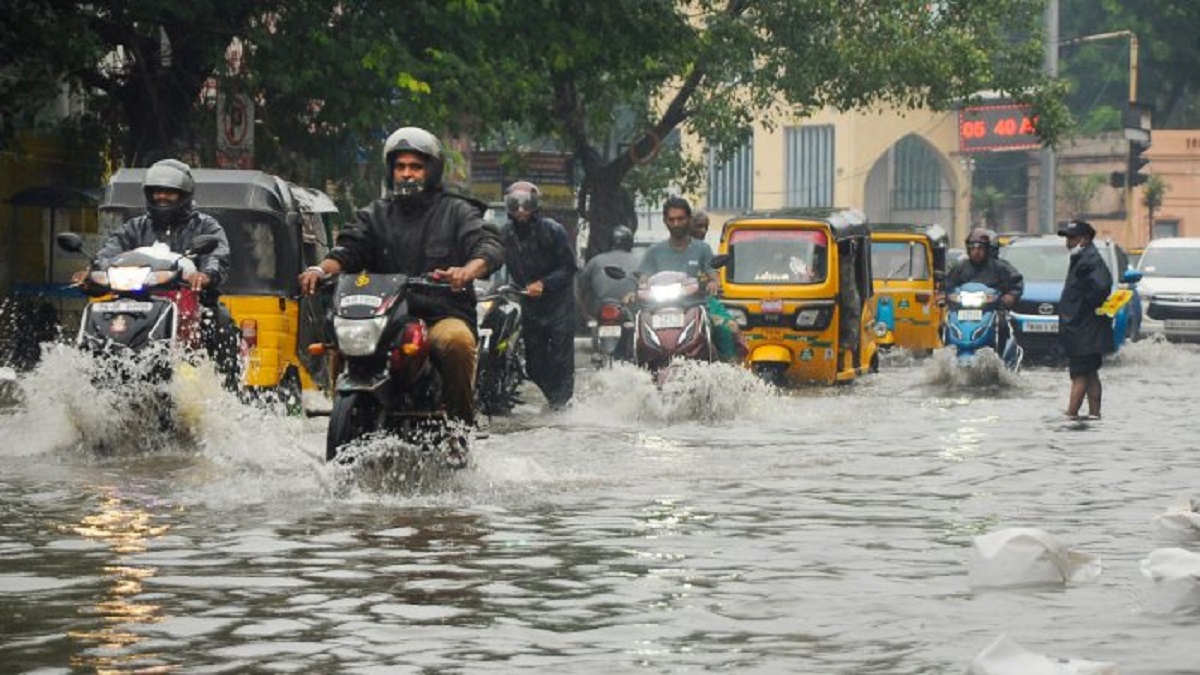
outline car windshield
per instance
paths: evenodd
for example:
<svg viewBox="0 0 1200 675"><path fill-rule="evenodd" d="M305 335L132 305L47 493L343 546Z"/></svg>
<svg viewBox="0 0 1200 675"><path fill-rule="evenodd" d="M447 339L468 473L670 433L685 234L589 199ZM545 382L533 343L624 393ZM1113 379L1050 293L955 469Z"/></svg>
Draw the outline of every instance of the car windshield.
<svg viewBox="0 0 1200 675"><path fill-rule="evenodd" d="M926 251L925 247L915 242L886 242L872 241L871 252L873 273L876 279L908 279L925 280L929 278Z"/></svg>
<svg viewBox="0 0 1200 675"><path fill-rule="evenodd" d="M1200 278L1200 248L1152 248L1145 250L1139 262L1139 269L1145 277L1171 277Z"/></svg>
<svg viewBox="0 0 1200 675"><path fill-rule="evenodd" d="M732 283L755 284L807 284L824 282L826 273L827 238L823 232L810 230L738 230L731 234L729 242L730 261L726 268L727 279Z"/></svg>
<svg viewBox="0 0 1200 675"><path fill-rule="evenodd" d="M1053 245L1011 245L1001 248L1000 256L1015 266L1021 273L1025 282L1052 282L1061 283L1065 280L1070 260L1069 252L1060 239ZM1110 245L1097 243L1097 248L1115 279L1120 276L1114 268L1113 254Z"/></svg>

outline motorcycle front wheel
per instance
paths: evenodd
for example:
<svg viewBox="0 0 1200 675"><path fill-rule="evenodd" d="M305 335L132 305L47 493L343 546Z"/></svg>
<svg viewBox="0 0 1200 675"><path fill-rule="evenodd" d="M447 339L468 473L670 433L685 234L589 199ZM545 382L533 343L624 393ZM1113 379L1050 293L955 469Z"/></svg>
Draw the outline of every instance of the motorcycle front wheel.
<svg viewBox="0 0 1200 675"><path fill-rule="evenodd" d="M369 394L358 392L336 395L332 407L327 435L327 462L334 461L342 447L378 429L379 411L380 402Z"/></svg>

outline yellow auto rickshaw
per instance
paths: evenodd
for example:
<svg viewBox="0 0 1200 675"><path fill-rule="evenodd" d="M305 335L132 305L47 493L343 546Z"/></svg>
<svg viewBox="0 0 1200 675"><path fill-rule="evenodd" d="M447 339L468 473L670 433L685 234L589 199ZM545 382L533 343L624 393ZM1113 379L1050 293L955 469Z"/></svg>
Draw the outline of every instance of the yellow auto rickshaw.
<svg viewBox="0 0 1200 675"><path fill-rule="evenodd" d="M873 327L877 343L882 350L898 347L926 355L942 346L941 332L943 307L936 302L945 276L948 245L948 233L937 224L871 223L872 243L871 252L875 294L877 298L876 321Z"/></svg>
<svg viewBox="0 0 1200 675"><path fill-rule="evenodd" d="M328 381L326 359L309 354L305 348L310 342L323 342L324 312L312 297L298 301L297 277L305 268L322 260L331 239L331 215L337 213L336 205L323 192L294 185L274 175L252 170L192 169L195 184L194 203L197 209L216 218L227 234L231 251L229 276L222 282L220 301L227 307L240 334L241 385L243 393L279 392L285 401L300 402L302 390L325 389ZM120 169L112 178L100 208L101 228L105 231L146 210L142 185L145 169Z"/></svg>
<svg viewBox="0 0 1200 675"><path fill-rule="evenodd" d="M747 366L768 381L779 384L848 382L865 373L876 371L878 363L873 330L875 307L871 278L870 231L861 212L852 209L814 208L744 214L724 224L718 252L730 256L727 264L721 271L721 299L741 328L748 347Z"/></svg>

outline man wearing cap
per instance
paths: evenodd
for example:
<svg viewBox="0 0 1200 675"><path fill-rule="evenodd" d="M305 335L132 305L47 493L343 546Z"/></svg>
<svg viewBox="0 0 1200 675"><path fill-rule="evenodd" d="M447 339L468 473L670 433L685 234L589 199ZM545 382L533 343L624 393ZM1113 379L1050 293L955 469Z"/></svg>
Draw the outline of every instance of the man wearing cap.
<svg viewBox="0 0 1200 675"><path fill-rule="evenodd" d="M1086 396L1089 418L1099 419L1101 411L1102 388L1099 373L1103 354L1112 352L1114 348L1111 319L1096 312L1110 294L1113 282L1111 273L1093 242L1096 232L1090 224L1081 220L1072 220L1058 230L1058 235L1063 237L1070 252L1070 260L1063 291L1058 307L1059 317L1059 338L1067 356L1071 385L1066 416L1076 417Z"/></svg>

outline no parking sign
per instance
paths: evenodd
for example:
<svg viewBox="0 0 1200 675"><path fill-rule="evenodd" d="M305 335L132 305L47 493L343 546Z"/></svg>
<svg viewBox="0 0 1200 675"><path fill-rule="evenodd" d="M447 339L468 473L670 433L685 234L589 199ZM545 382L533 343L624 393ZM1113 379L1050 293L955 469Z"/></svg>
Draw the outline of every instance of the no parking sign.
<svg viewBox="0 0 1200 675"><path fill-rule="evenodd" d="M254 142L254 103L248 95L235 93L226 94L218 90L217 101L217 165L223 168L240 168L247 169L253 167Z"/></svg>

